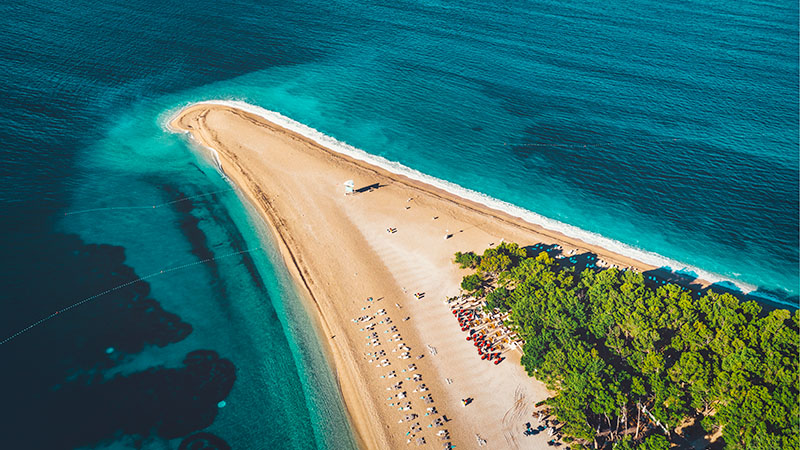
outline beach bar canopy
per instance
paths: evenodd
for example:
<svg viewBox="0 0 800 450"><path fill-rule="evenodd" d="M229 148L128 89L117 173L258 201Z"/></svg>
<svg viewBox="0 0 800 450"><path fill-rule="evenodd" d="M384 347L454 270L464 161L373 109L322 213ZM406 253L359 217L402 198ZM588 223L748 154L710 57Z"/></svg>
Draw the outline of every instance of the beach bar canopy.
<svg viewBox="0 0 800 450"><path fill-rule="evenodd" d="M354 190L354 181L352 180L348 180L344 182L345 191L345 195L349 195L353 194Z"/></svg>

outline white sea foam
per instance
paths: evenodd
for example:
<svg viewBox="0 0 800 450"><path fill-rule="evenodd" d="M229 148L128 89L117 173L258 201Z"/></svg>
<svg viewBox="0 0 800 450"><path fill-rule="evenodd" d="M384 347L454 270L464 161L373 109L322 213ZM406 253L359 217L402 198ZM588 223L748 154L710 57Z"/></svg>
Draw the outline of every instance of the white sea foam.
<svg viewBox="0 0 800 450"><path fill-rule="evenodd" d="M757 290L756 286L697 268L646 250L631 246L596 233L554 220L512 204L464 187L451 182L433 177L399 163L366 152L334 138L276 112L241 101L233 100L210 100L198 103L214 104L237 108L256 115L301 135L329 149L405 177L428 184L465 199L473 201L522 219L528 222L584 242L656 267L669 268L673 272L696 275L700 279L713 283L733 284L745 294ZM177 110L166 114L165 127L168 122L181 111ZM214 154L218 162L218 157L214 149L210 149Z"/></svg>
<svg viewBox="0 0 800 450"><path fill-rule="evenodd" d="M194 139L188 131L183 133L187 135L193 144L194 145L206 150L210 156L213 164L223 176L223 178L227 178L222 170L222 165L220 160L218 151L211 147L205 145ZM162 115L159 121L163 130L174 133L181 133L181 131L174 129L169 125L172 120L180 114L186 107L190 106L195 103L190 103L183 107L168 111ZM247 104L242 102L235 102L238 103ZM208 102L211 103L218 103L216 102Z"/></svg>

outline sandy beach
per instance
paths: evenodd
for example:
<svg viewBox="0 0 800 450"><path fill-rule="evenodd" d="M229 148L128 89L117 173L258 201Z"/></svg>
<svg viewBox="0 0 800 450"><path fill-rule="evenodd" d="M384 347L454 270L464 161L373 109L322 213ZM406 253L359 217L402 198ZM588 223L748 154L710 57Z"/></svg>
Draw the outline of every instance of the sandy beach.
<svg viewBox="0 0 800 450"><path fill-rule="evenodd" d="M199 103L181 110L169 124L172 130L189 133L193 141L217 151L222 170L257 209L274 234L286 264L319 323L351 419L362 447L374 449L416 447L424 437L426 448L442 448L443 442L451 442L459 448L547 448L547 433L524 437L525 423L537 424L533 405L549 396L544 385L523 372L519 350L507 350L504 361L497 365L481 359L443 300L460 294L459 284L464 274L452 261L455 251L481 251L504 240L529 245L540 243L562 245L562 252L593 252L606 263L646 270L655 268L542 228L430 186L384 170L333 151L251 113L226 105ZM344 196L344 180L354 181L357 194ZM474 400L466 407L461 404L466 397Z"/></svg>

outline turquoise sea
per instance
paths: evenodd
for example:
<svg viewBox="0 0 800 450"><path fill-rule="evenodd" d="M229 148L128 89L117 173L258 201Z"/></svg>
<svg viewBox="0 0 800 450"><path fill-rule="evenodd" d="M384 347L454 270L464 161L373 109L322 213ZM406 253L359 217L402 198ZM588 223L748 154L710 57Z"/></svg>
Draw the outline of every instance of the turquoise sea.
<svg viewBox="0 0 800 450"><path fill-rule="evenodd" d="M313 129L330 144L507 210L539 223L671 269L697 275L795 306L800 292L798 245L798 4L786 1L478 2L222 1L190 4L174 1L24 1L0 5L0 139L4 158L0 168L0 352L5 412L0 424L6 448L354 448L355 443L332 372L313 327L264 228L210 163L162 126L168 116L187 103L213 99L241 101L278 112Z"/></svg>

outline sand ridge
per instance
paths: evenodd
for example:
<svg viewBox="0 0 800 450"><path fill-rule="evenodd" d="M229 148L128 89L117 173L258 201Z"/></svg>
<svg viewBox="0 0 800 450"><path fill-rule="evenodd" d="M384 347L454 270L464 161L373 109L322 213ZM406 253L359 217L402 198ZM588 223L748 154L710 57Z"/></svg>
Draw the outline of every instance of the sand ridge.
<svg viewBox="0 0 800 450"><path fill-rule="evenodd" d="M527 245L543 242L562 245L565 250L591 251L610 263L647 270L654 268L566 237L432 187L339 154L253 114L225 105L199 103L182 109L169 124L171 130L188 132L194 141L217 151L222 170L261 214L274 234L290 272L317 316L360 447L374 449L416 447L418 438L425 438L424 448L442 448L443 442L451 442L459 448L479 448L479 438L485 448L546 448L547 435L523 436L525 422L538 425L532 415L533 405L549 396L543 384L527 376L519 363L520 353L516 350L505 353L507 360L498 365L481 360L442 299L459 294L460 278L466 273L451 263L455 251L477 251L505 240ZM355 179L356 189L373 185L377 188L345 197L342 181ZM450 439L441 442L438 430L447 430ZM475 399L464 408L460 400ZM352 321L369 315L370 321ZM398 411L410 401L410 410ZM414 297L419 291L425 294L421 300ZM424 397L430 395L433 403L426 403Z"/></svg>

